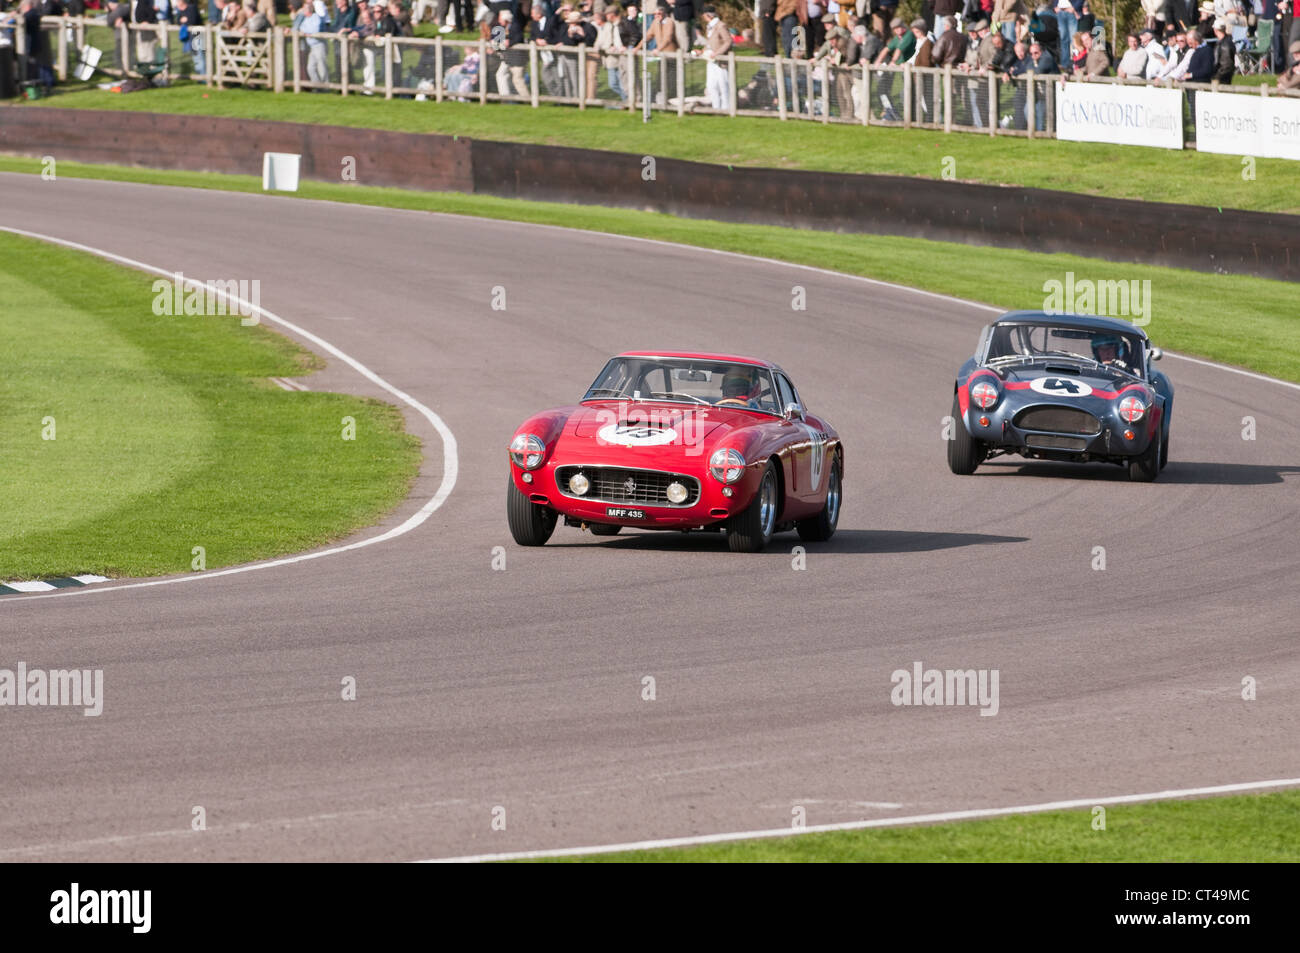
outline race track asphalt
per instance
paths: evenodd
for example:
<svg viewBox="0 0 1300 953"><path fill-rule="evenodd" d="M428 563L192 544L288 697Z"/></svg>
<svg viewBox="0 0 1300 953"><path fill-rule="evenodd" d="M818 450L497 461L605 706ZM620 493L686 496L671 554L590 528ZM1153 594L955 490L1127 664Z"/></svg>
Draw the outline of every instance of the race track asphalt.
<svg viewBox="0 0 1300 953"><path fill-rule="evenodd" d="M0 666L104 668L106 704L98 719L65 709L0 709L0 860L403 860L785 827L799 804L812 824L1300 776L1300 390L1169 357L1163 365L1177 388L1170 464L1157 484L1130 484L1121 469L994 461L969 478L948 473L941 434L955 372L992 312L962 302L780 264L576 231L254 195L0 174L0 224L87 243L197 278L260 278L262 305L326 339L437 412L457 436L460 472L453 494L420 528L375 546L275 568L175 585L0 599ZM632 534L602 539L562 526L544 549L515 547L505 525L506 441L530 412L575 401L611 353L632 348L728 350L768 357L786 367L809 406L838 427L847 451L841 530L829 544L808 544L806 572L792 569L793 534L780 536L764 555L731 555L720 535ZM992 718L971 707L894 707L890 673L919 661L927 668L998 669L1001 710ZM382 525L395 527L433 495L441 478L442 443L427 421L407 409L408 426L426 442L426 465L410 499ZM334 361L308 385L387 396L346 366ZM794 285L807 288L808 311L791 311ZM357 701L340 700L343 677L357 678ZM655 677L657 700L642 701L642 677ZM1092 571L1093 547L1106 547L1107 570ZM205 808L207 831L191 831L193 807ZM1258 680L1257 700L1241 699L1244 676ZM1241 439L1246 415L1257 419L1257 440ZM491 309L494 286L506 289L506 311ZM494 546L505 547L506 570L491 569ZM506 830L490 826L496 806L505 808Z"/></svg>

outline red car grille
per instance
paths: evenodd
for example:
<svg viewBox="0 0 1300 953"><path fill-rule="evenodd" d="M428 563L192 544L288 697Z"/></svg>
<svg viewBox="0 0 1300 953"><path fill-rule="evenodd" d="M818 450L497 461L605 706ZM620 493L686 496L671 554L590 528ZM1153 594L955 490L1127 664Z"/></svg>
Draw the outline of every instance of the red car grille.
<svg viewBox="0 0 1300 953"><path fill-rule="evenodd" d="M700 493L698 480L689 476L668 472L611 467L566 465L555 469L557 486L562 494L571 498L619 504L630 503L668 507L690 507L698 501ZM569 489L569 481L579 471L590 481L590 490L580 497ZM666 488L673 482L681 483L687 490L687 500L679 504L669 502Z"/></svg>

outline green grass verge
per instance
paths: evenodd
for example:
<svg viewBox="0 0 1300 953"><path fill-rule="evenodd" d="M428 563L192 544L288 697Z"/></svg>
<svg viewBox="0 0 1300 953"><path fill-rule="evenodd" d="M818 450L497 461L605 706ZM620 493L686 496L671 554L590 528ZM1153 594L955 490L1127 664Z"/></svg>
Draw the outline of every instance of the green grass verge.
<svg viewBox="0 0 1300 953"><path fill-rule="evenodd" d="M1092 811L1054 812L927 826L820 833L691 847L547 859L553 862L1220 862L1300 862L1300 790L1266 794L1158 802L1106 808L1105 830L1094 830Z"/></svg>
<svg viewBox="0 0 1300 953"><path fill-rule="evenodd" d="M314 355L263 326L242 327L238 317L171 317L154 315L152 278L88 255L0 232L0 421L0 486L6 487L0 514L0 581L89 573L138 576L190 571L195 546L204 546L207 569L308 549L373 522L404 499L419 467L420 449L394 406L340 394L283 392L266 378L303 374L319 364ZM344 416L356 420L356 440L342 440Z"/></svg>
<svg viewBox="0 0 1300 953"><path fill-rule="evenodd" d="M1300 316L1294 307L1294 285L1287 282L1102 261L1078 256L983 248L906 238L822 233L769 226L737 225L617 209L353 185L304 182L299 197L565 226L747 253L885 280L1011 309L1044 307L1044 282L1064 279L1068 271L1085 280L1151 280L1152 320L1146 331L1161 347L1228 363L1293 381L1300 381ZM260 193L261 178L58 163L58 175ZM0 157L0 171L40 172L38 159ZM864 295L863 307L870 307L870 295Z"/></svg>
<svg viewBox="0 0 1300 953"><path fill-rule="evenodd" d="M172 87L125 95L92 89L66 92L38 103L43 106L161 112L314 123L570 146L735 165L940 178L949 157L957 180L1068 191L1101 196L1273 212L1300 213L1295 163L1284 159L1255 159L1254 178L1244 179L1241 158L1205 153L1046 140L1031 142L1016 138L792 121L783 123L771 119L657 114L648 126L627 111L549 106L533 109L510 104L435 103L356 96L275 94L265 90L211 89L190 83Z"/></svg>

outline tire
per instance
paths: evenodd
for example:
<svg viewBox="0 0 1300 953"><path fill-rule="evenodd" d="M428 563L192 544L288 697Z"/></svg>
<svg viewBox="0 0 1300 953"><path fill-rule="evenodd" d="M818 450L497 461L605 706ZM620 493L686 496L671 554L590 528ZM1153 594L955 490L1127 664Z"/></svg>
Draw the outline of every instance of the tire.
<svg viewBox="0 0 1300 953"><path fill-rule="evenodd" d="M1161 468L1162 455L1161 448L1163 440L1153 440L1148 448L1139 456L1129 459L1129 480L1135 482L1151 482L1155 480Z"/></svg>
<svg viewBox="0 0 1300 953"><path fill-rule="evenodd" d="M1160 458L1160 469L1163 470L1167 465L1169 461L1169 445L1171 425L1171 421L1166 417L1164 429L1161 443ZM1166 413L1169 413L1167 408Z"/></svg>
<svg viewBox="0 0 1300 953"><path fill-rule="evenodd" d="M973 474L984 457L984 446L982 442L971 437L962 418L957 397L954 396L952 415L954 423L954 437L948 441L947 454L949 467L954 474L967 475Z"/></svg>
<svg viewBox="0 0 1300 953"><path fill-rule="evenodd" d="M827 501L821 512L815 517L797 521L795 527L800 538L805 541L819 542L829 540L835 532L842 503L842 486L839 460L837 455L832 461L827 488Z"/></svg>
<svg viewBox="0 0 1300 953"><path fill-rule="evenodd" d="M522 546L540 546L545 544L554 531L559 514L548 507L531 502L516 486L513 478L509 478L507 494L507 515L510 532L516 543Z"/></svg>
<svg viewBox="0 0 1300 953"><path fill-rule="evenodd" d="M775 528L777 511L779 507L779 489L775 471L769 460L754 498L746 508L729 519L726 525L729 548L733 553L755 553L761 551L771 539Z"/></svg>
<svg viewBox="0 0 1300 953"><path fill-rule="evenodd" d="M622 525L600 524L589 524L587 528L594 536L615 536L621 531Z"/></svg>

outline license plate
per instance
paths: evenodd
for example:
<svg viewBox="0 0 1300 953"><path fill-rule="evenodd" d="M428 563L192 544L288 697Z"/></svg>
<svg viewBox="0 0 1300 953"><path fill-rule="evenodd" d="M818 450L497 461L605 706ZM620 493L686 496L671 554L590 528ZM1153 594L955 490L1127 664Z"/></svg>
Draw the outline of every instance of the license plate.
<svg viewBox="0 0 1300 953"><path fill-rule="evenodd" d="M606 516L611 518L634 519L646 519L645 510L616 507L607 507L606 512Z"/></svg>

